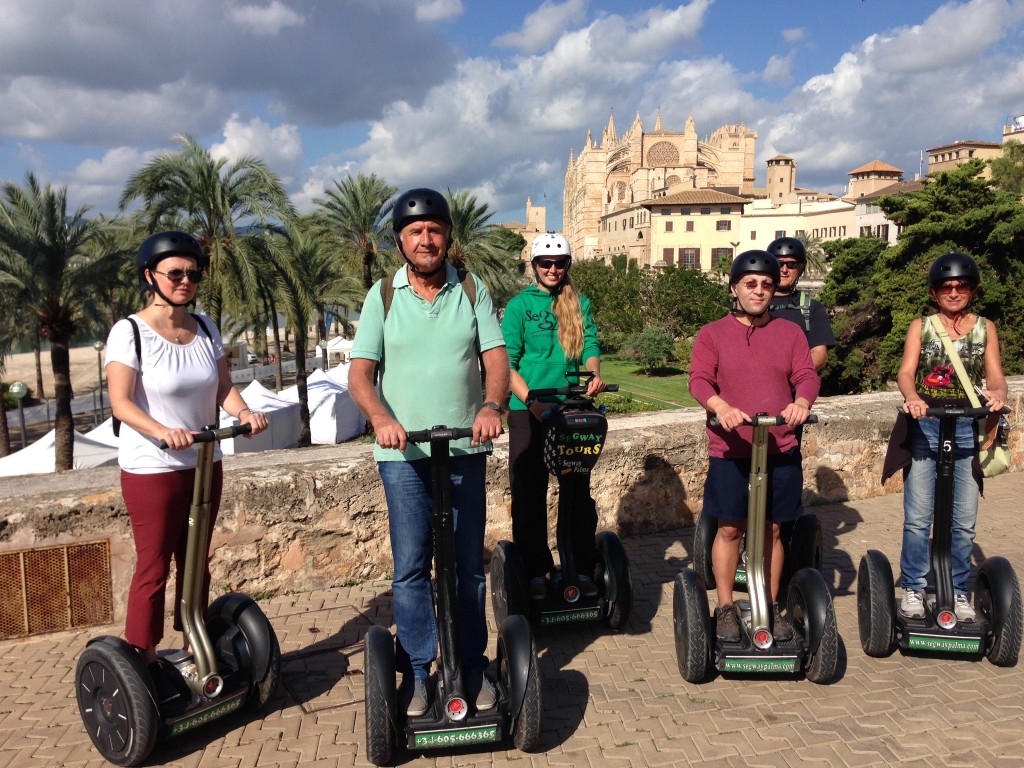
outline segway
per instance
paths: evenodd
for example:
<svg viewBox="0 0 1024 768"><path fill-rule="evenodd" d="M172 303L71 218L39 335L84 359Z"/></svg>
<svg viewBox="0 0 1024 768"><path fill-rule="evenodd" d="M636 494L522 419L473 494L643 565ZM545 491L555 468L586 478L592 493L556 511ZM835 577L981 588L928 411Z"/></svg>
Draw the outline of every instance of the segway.
<svg viewBox="0 0 1024 768"><path fill-rule="evenodd" d="M957 417L985 418L993 413L987 408L941 406L927 408L926 415L939 418L938 456L936 471L932 536L930 548L931 569L935 583L934 599L925 599L925 617L906 618L897 611L893 572L887 557L878 550L868 550L859 563L857 587L858 621L861 644L865 653L874 657L888 656L894 640L901 650L977 656L985 655L995 666L1014 666L1018 660L1024 624L1020 586L1014 570L1006 558L999 556L986 557L978 569L974 597L977 616L974 621L959 621L954 610L955 598L952 579L952 511L955 481L955 438Z"/></svg>
<svg viewBox="0 0 1024 768"><path fill-rule="evenodd" d="M409 717L397 706L395 640L387 628L371 626L364 639L365 667L365 709L367 759L377 767L394 763L399 736L412 751L481 745L510 739L517 749L533 752L539 745L542 705L538 663L531 628L523 616L510 616L499 624L497 643L497 705L486 712L472 710L461 668L458 625L454 532L449 471L449 441L472 436L472 429L439 427L406 433L408 442L430 442L431 459L437 612L437 632L439 640L439 674L427 713L418 717Z"/></svg>
<svg viewBox="0 0 1024 768"><path fill-rule="evenodd" d="M749 599L735 601L740 614L740 639L734 643L717 639L716 622L709 609L706 579L695 568L686 568L675 578L673 599L674 627L677 661L681 675L688 682L699 683L707 679L712 668L724 673L777 674L803 674L812 682L826 684L834 679L838 663L838 633L831 593L820 571L805 566L793 573L786 591L787 611L795 633L789 641L777 641L771 633L771 606L764 559L768 481L768 427L786 424L782 417L759 414L754 417L747 523L747 590ZM817 417L812 414L806 423L816 423Z"/></svg>
<svg viewBox="0 0 1024 768"><path fill-rule="evenodd" d="M524 559L515 544L505 540L499 541L491 560L491 588L492 606L496 620L512 615L521 614L528 616L534 626L543 627L582 622L602 621L613 630L622 629L628 621L632 604L632 590L628 558L620 539L613 531L600 531L595 536L596 564L594 579L597 595L585 596L579 588L576 562L572 544L573 516L588 506L590 514L596 514L590 491L590 475L600 456L607 433L607 423L603 406L597 407L586 397L587 385L586 381L576 385L530 390L527 405L543 397L564 396L562 403L553 403L543 416L545 429L544 458L547 468L558 480L558 510L556 535L559 563L546 581L546 594L542 600L530 599ZM618 391L618 385L609 385L605 391ZM578 372L570 372L569 376L580 377Z"/></svg>
<svg viewBox="0 0 1024 768"><path fill-rule="evenodd" d="M158 739L177 736L240 709L257 710L267 703L276 690L280 676L280 649L273 628L254 600L239 592L220 596L202 615L205 559L210 532L210 512L214 442L250 432L250 425L206 429L194 436L198 451L193 498L189 513L181 614L189 650L158 651L157 670L152 671L136 649L118 637L104 636L91 639L78 660L75 677L76 696L82 721L95 747L107 761L120 766L137 766L149 756Z"/></svg>

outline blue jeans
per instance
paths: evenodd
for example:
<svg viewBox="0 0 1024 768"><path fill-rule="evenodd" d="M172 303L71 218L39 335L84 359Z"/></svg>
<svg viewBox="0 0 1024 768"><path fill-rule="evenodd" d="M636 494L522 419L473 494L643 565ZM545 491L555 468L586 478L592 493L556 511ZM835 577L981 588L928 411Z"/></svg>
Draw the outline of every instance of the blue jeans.
<svg viewBox="0 0 1024 768"><path fill-rule="evenodd" d="M903 545L900 564L902 588L923 591L930 568L929 544L934 512L934 492L937 464L939 420L932 418L917 419L910 419L910 446L913 462L905 472ZM975 435L973 420L960 417L957 421L954 478L955 485L952 515L952 549L951 554L953 587L956 594L966 594L978 507L979 491L972 470Z"/></svg>
<svg viewBox="0 0 1024 768"><path fill-rule="evenodd" d="M393 594L398 640L395 668L404 675L411 672L417 679L426 680L437 654L436 616L431 580L433 557L433 512L430 458L410 462L390 461L377 463L388 503L390 536L394 565ZM452 485L452 511L454 516L459 643L464 674L470 679L482 674L488 663L486 656L487 632L485 614L486 581L484 572L483 545L486 516L486 454L451 457L449 466Z"/></svg>

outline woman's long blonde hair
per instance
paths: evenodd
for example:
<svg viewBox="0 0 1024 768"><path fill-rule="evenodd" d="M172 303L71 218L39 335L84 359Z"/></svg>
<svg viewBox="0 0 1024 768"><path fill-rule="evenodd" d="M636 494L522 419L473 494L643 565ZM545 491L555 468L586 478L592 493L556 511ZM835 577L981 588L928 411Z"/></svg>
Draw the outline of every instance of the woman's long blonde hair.
<svg viewBox="0 0 1024 768"><path fill-rule="evenodd" d="M558 293L553 297L552 310L558 322L558 336L560 345L569 361L577 360L582 355L584 340L584 333L582 309L579 295L575 290L571 280L567 272L559 288Z"/></svg>

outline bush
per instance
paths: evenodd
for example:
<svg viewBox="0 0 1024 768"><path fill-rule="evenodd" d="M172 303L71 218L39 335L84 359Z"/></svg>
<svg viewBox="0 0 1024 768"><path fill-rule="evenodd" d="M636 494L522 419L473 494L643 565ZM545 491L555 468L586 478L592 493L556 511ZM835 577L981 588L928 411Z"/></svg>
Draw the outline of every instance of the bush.
<svg viewBox="0 0 1024 768"><path fill-rule="evenodd" d="M598 403L604 405L606 413L611 414L628 414L659 410L659 407L652 403L640 400L636 400L631 396L626 394L610 393L604 393L599 396Z"/></svg>
<svg viewBox="0 0 1024 768"><path fill-rule="evenodd" d="M655 369L665 364L673 353L673 340L670 334L661 328L648 327L638 333L633 334L628 338L623 355L630 359L634 359L638 361L648 375L652 375Z"/></svg>

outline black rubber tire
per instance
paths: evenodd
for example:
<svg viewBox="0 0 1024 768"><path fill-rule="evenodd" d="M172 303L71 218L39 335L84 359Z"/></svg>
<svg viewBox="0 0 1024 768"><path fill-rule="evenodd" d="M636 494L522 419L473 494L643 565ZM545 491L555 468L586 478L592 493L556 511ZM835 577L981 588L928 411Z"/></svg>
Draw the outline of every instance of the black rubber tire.
<svg viewBox="0 0 1024 768"><path fill-rule="evenodd" d="M805 676L809 681L819 684L830 684L835 678L838 667L839 640L834 607L830 592L820 572L806 568L794 573L787 592L787 611L794 628L806 638L820 636L820 640L810 646L804 665ZM824 604L823 616L812 607L819 604ZM823 622L819 628L813 624L819 621Z"/></svg>
<svg viewBox="0 0 1024 768"><path fill-rule="evenodd" d="M615 599L608 602L605 620L608 627L614 630L622 630L628 622L632 610L633 594L628 557L619 537L611 531L601 531L596 538L598 565L604 579L605 595L615 595Z"/></svg>
<svg viewBox="0 0 1024 768"><path fill-rule="evenodd" d="M364 639L364 699L366 726L366 752L368 761L377 766L393 765L396 753L396 735L395 722L397 707L395 676L394 640L385 628L375 626L370 628Z"/></svg>
<svg viewBox="0 0 1024 768"><path fill-rule="evenodd" d="M524 564L516 546L511 542L503 540L498 542L491 555L490 568L490 586L492 607L495 624L499 628L508 616L518 614L527 615L528 605L527 587Z"/></svg>
<svg viewBox="0 0 1024 768"><path fill-rule="evenodd" d="M278 640L268 620L268 627L271 638L271 646L267 669L263 679L259 681L253 681L252 688L244 706L247 711L257 711L263 708L275 694L279 684L281 675L281 654Z"/></svg>
<svg viewBox="0 0 1024 768"><path fill-rule="evenodd" d="M675 577L673 596L673 621L677 661L680 673L688 683L701 683L706 679L710 670L711 658L710 618L708 599L702 579L695 570L687 568Z"/></svg>
<svg viewBox="0 0 1024 768"><path fill-rule="evenodd" d="M701 512L695 525L691 568L704 580L708 589L715 589L715 582L712 563L712 548L717 532L717 519Z"/></svg>
<svg viewBox="0 0 1024 768"><path fill-rule="evenodd" d="M892 570L888 561L882 553L876 550L869 550L861 559L858 570L857 587L857 599L859 634L862 648L865 654L874 657L884 657L889 654L894 639L895 611L894 583Z"/></svg>
<svg viewBox="0 0 1024 768"><path fill-rule="evenodd" d="M816 515L805 512L790 524L783 524L784 564L780 592L785 592L792 577L798 570L806 567L822 571L823 550L821 525Z"/></svg>
<svg viewBox="0 0 1024 768"><path fill-rule="evenodd" d="M975 593L976 609L988 620L990 628L994 626L991 608L993 602L1008 602L1009 608L998 632L992 631L985 648L985 656L994 666L1007 667L1014 666L1018 659L1024 632L1024 612L1019 582L1013 568L1008 566L1000 571L1001 578L989 579L985 568L980 569L978 582Z"/></svg>
<svg viewBox="0 0 1024 768"><path fill-rule="evenodd" d="M98 751L108 762L121 766L135 766L145 761L155 746L159 729L159 714L147 684L139 675L136 668L125 655L138 653L124 642L121 647L101 642L94 642L87 646L79 657L76 669L75 685L79 709L86 731Z"/></svg>
<svg viewBox="0 0 1024 768"><path fill-rule="evenodd" d="M497 662L501 684L506 692L515 691L523 681L511 680L511 674L520 674L516 665L507 663L510 656L508 643L513 642L512 638L529 639L529 667L526 673L524 700L518 713L512 713L514 721L511 733L513 746L524 752L534 752L539 750L543 710L541 686L536 648L531 631L513 632L499 631L497 642Z"/></svg>

